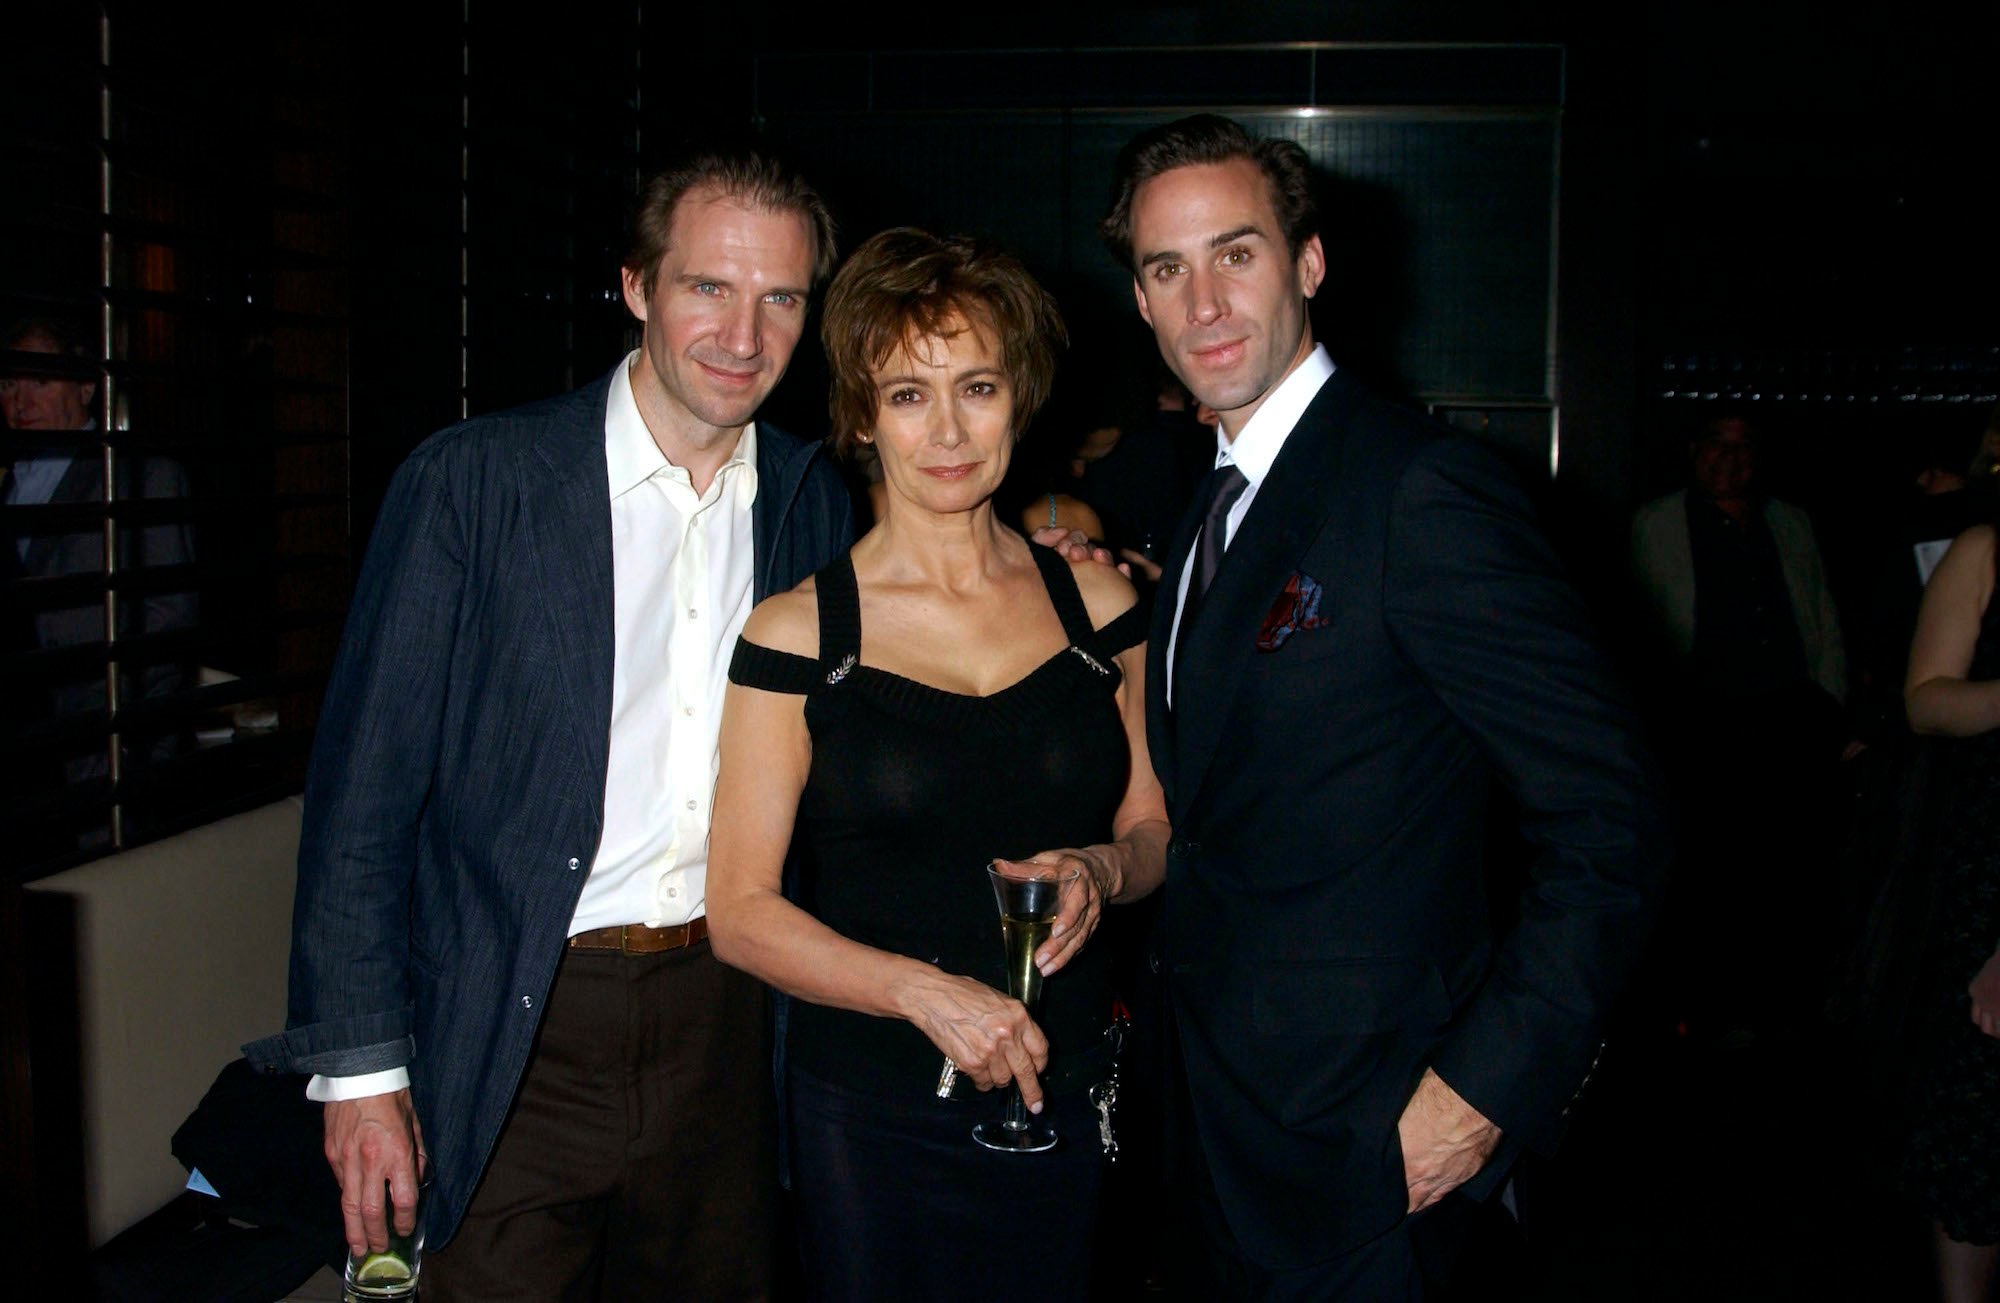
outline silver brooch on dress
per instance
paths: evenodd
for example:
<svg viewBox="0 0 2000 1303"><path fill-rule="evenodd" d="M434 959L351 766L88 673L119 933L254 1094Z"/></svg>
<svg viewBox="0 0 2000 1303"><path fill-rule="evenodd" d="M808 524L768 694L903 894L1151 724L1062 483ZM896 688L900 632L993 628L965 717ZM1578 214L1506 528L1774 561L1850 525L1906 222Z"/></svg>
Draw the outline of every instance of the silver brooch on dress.
<svg viewBox="0 0 2000 1303"><path fill-rule="evenodd" d="M1098 674L1102 676L1109 676L1111 672L1107 667L1079 646L1072 645L1067 649L1077 655Z"/></svg>
<svg viewBox="0 0 2000 1303"><path fill-rule="evenodd" d="M857 656L850 653L841 660L832 671L827 674L825 682L829 686L838 685L857 665Z"/></svg>

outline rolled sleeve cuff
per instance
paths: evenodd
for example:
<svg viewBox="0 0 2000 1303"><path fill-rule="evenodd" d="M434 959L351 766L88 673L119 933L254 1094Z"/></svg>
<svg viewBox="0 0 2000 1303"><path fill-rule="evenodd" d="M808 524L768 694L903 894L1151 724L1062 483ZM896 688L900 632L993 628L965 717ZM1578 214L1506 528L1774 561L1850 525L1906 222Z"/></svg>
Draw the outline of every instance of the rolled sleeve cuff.
<svg viewBox="0 0 2000 1303"><path fill-rule="evenodd" d="M378 1072L349 1076L314 1075L307 1084L306 1095L309 1100L324 1103L337 1102L392 1093L410 1087L410 1080L407 1068L399 1066Z"/></svg>
<svg viewBox="0 0 2000 1303"><path fill-rule="evenodd" d="M303 1075L362 1076L408 1065L415 1055L408 1008L295 1027L241 1047L253 1067L261 1072L289 1072Z"/></svg>

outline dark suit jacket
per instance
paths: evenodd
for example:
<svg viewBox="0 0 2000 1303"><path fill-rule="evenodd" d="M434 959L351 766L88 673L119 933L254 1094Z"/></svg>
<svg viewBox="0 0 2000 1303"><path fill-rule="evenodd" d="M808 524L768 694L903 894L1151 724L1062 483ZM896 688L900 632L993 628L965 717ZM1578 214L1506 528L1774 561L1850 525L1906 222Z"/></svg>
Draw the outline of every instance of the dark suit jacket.
<svg viewBox="0 0 2000 1303"><path fill-rule="evenodd" d="M1406 1196L1396 1122L1426 1064L1518 1143L1548 1144L1595 1059L1604 1013L1648 925L1662 883L1664 834L1651 769L1575 595L1535 527L1518 481L1488 449L1374 398L1336 373L1317 395L1254 498L1187 638L1172 714L1163 701L1172 600L1159 602L1150 647L1149 739L1173 821L1160 943L1191 1093L1194 1130L1234 1233L1253 1260L1277 1269L1321 1261L1386 1231L1404 1215ZM1492 936L1482 842L1493 780L1515 796L1537 858L1516 926ZM1271 652L1255 647L1267 612L1295 573L1320 584L1322 628L1301 628ZM1174 593L1194 533L1189 521L1161 584Z"/></svg>
<svg viewBox="0 0 2000 1303"><path fill-rule="evenodd" d="M100 528L76 532L34 534L18 566L21 576L35 578L102 572L104 565L104 537ZM185 565L194 559L191 531L185 523L120 528L118 567L121 571ZM120 456L118 500L177 500L189 497L188 477L178 462L158 456ZM191 628L196 622L197 598L189 591L148 593L142 600L121 602L120 636ZM32 615L33 642L43 648L102 642L106 636L102 601L42 611ZM103 502L105 498L103 464L95 447L81 447L53 491L49 505ZM80 714L106 707L102 672L54 687L53 710L60 715ZM133 687L147 697L177 691L184 677L179 664L160 661L134 677Z"/></svg>
<svg viewBox="0 0 2000 1303"><path fill-rule="evenodd" d="M583 883L602 834L614 652L612 546L604 420L611 375L570 395L459 425L425 441L395 475L362 569L316 737L306 796L296 901L287 1032L245 1048L253 1063L270 1069L349 1076L407 1064L433 1173L426 1232L439 1245L454 1233L519 1084ZM852 539L849 498L822 448L760 424L753 526L756 598L788 589L840 553Z"/></svg>

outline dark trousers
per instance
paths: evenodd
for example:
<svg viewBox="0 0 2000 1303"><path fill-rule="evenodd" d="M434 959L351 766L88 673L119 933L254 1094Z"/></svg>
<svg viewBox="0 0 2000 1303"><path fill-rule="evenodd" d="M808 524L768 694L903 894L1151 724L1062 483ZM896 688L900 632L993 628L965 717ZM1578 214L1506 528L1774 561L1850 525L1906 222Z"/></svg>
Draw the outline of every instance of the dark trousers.
<svg viewBox="0 0 2000 1303"><path fill-rule="evenodd" d="M1236 1243L1209 1186L1191 1221L1190 1246L1199 1259L1178 1275L1173 1296L1178 1299L1254 1303L1507 1303L1520 1297L1518 1233L1505 1210L1453 1194L1377 1238L1324 1262L1290 1270L1274 1270L1252 1262Z"/></svg>
<svg viewBox="0 0 2000 1303"><path fill-rule="evenodd" d="M1176 1183L1182 1196L1177 1211L1177 1263L1172 1275L1171 1298L1202 1303L1421 1303L1425 1298L1422 1276L1407 1222L1331 1260L1292 1270L1275 1270L1253 1262L1238 1244L1203 1163L1197 1158L1177 1164ZM1198 1151L1198 1141L1187 1146Z"/></svg>
<svg viewBox="0 0 2000 1303"><path fill-rule="evenodd" d="M1005 1097L997 1091L971 1099L935 1100L920 1086L904 1099L877 1098L792 1070L788 1082L795 1204L808 1297L814 1303L1017 1303L1080 1303L1091 1298L1091 1269L1103 1168L1096 1112L1081 1090L1048 1096L1041 1117L1059 1136L1058 1147L1043 1153L997 1153L978 1146L971 1134L974 1123L1001 1119Z"/></svg>
<svg viewBox="0 0 2000 1303"><path fill-rule="evenodd" d="M448 1245L426 1256L421 1281L424 1303L621 1300L758 1300L772 1290L776 1157L766 992L757 982L717 962L705 943L646 957L566 949L521 1087L463 1223Z"/></svg>
<svg viewBox="0 0 2000 1303"><path fill-rule="evenodd" d="M1660 941L1680 971L1680 1015L1700 1035L1732 1028L1767 1033L1813 1029L1827 991L1839 919L1838 837L1848 817L1837 760L1843 734L1837 703L1814 686L1742 701L1688 703L1679 716L1672 754L1680 809L1679 852Z"/></svg>
<svg viewBox="0 0 2000 1303"><path fill-rule="evenodd" d="M1195 1136L1177 1135L1172 1183L1178 1193L1173 1218L1174 1267L1171 1297L1191 1303L1449 1303L1515 1303L1521 1296L1524 1249L1512 1215L1495 1201L1482 1203L1455 1192L1381 1235L1325 1261L1282 1271L1256 1263L1242 1250L1223 1210ZM1327 1199L1339 1199L1339 1191L1328 1190Z"/></svg>

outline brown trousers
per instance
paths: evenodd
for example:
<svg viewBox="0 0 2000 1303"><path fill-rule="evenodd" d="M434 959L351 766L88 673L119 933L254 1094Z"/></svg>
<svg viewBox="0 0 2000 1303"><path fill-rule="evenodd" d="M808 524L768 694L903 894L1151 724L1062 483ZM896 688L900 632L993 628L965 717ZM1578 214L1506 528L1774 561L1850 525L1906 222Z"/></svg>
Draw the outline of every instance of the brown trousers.
<svg viewBox="0 0 2000 1303"><path fill-rule="evenodd" d="M639 957L601 951L565 950L522 1085L462 1224L449 1243L425 1259L420 1283L423 1303L585 1303L599 1299L762 1300L772 1291L776 1194L775 1126L766 991L752 979L717 962L702 941L683 950Z"/></svg>

